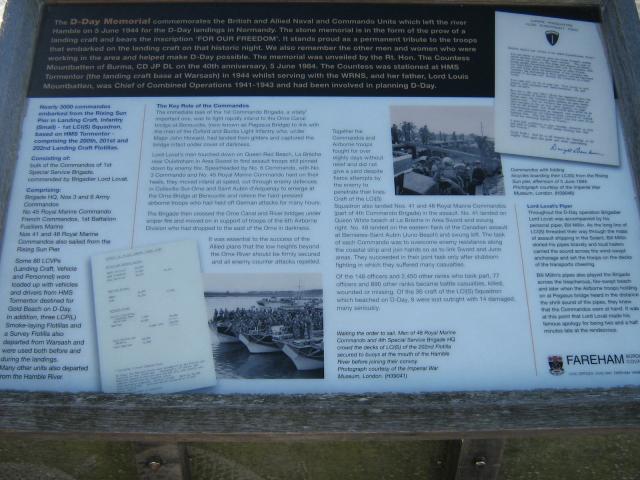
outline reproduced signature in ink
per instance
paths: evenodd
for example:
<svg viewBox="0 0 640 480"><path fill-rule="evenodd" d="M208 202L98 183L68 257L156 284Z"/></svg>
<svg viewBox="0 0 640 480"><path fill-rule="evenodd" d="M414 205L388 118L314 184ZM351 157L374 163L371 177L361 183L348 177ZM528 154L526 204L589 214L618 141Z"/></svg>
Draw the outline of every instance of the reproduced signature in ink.
<svg viewBox="0 0 640 480"><path fill-rule="evenodd" d="M592 155L603 156L603 153L595 152L591 150L585 150L580 147L565 147L559 146L554 143L550 148L551 151L556 151L565 154L573 154L588 155Z"/></svg>

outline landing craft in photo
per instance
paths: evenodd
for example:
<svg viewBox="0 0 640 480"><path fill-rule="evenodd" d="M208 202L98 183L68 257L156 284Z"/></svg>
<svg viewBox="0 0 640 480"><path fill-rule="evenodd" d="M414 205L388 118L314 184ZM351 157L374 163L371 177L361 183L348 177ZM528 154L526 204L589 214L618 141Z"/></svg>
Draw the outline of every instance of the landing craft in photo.
<svg viewBox="0 0 640 480"><path fill-rule="evenodd" d="M315 370L324 368L324 345L322 340L294 340L283 344L282 351L295 363L297 370Z"/></svg>
<svg viewBox="0 0 640 480"><path fill-rule="evenodd" d="M495 151L492 135L493 127L493 110L489 107L465 106L395 106L390 108L391 116L391 132L394 178L394 188L396 195L484 196L489 195L504 195L504 181L500 156Z"/></svg>
<svg viewBox="0 0 640 480"><path fill-rule="evenodd" d="M223 378L324 378L324 334L322 288L305 288L305 286L321 286L320 276L316 274L279 274L279 284L268 274L241 274L215 275L204 275L212 278L205 296L209 311L209 325L212 336L212 345L218 377ZM285 285L293 287L286 290L263 290L264 285L274 286ZM247 286L243 288L243 283L237 280L239 275Z"/></svg>

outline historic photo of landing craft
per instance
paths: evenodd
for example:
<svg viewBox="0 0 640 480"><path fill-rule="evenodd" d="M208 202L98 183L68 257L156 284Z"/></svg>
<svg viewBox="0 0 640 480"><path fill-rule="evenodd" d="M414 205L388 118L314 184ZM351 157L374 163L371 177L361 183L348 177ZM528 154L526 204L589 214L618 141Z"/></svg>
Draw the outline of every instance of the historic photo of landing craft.
<svg viewBox="0 0 640 480"><path fill-rule="evenodd" d="M395 195L444 195L471 196L504 195L504 182L500 155L495 152L493 136L493 108L488 106L394 106L390 107L391 123L391 134Z"/></svg>
<svg viewBox="0 0 640 480"><path fill-rule="evenodd" d="M205 297L209 314L209 324L217 373L220 378L324 378L324 366L323 310L320 274L249 274L245 275L230 274L226 275L205 275Z"/></svg>

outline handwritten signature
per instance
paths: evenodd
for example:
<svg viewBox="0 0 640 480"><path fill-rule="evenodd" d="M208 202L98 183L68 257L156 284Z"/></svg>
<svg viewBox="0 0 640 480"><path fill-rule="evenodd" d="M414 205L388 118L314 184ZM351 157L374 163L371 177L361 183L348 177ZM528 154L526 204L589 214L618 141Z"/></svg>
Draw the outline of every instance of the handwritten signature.
<svg viewBox="0 0 640 480"><path fill-rule="evenodd" d="M555 151L559 152L563 154L572 154L587 155L591 155L604 156L604 154L599 152L595 152L591 150L585 150L581 147L577 146L578 147L567 147L559 146L554 143L550 148L551 151Z"/></svg>

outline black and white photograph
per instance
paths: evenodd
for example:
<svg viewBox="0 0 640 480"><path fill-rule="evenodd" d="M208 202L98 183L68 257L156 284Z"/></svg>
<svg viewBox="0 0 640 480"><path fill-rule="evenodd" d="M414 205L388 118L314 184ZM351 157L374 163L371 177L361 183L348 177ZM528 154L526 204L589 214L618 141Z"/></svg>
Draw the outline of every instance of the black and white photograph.
<svg viewBox="0 0 640 480"><path fill-rule="evenodd" d="M209 328L217 377L231 379L323 379L324 375L323 296L321 275L317 273L248 273L244 274L204 274L203 279L208 315Z"/></svg>
<svg viewBox="0 0 640 480"><path fill-rule="evenodd" d="M390 106L394 185L396 195L504 195L504 182L500 156L494 150L493 108L480 106Z"/></svg>

